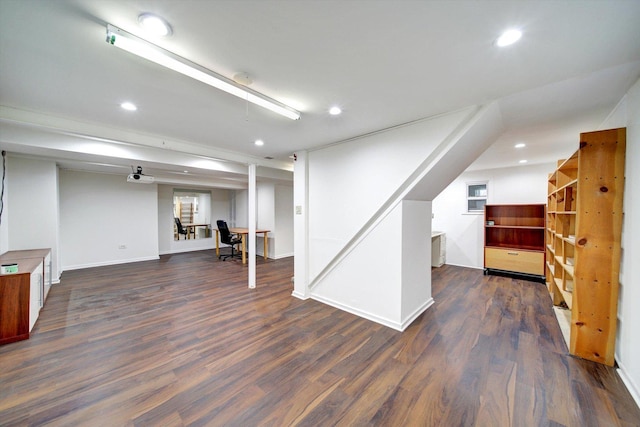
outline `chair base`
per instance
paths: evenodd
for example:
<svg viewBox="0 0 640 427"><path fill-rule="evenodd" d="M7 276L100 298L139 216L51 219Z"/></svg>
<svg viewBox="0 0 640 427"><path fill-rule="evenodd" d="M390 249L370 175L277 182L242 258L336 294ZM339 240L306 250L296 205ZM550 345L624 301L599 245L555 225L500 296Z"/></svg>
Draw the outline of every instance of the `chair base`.
<svg viewBox="0 0 640 427"><path fill-rule="evenodd" d="M224 261L228 258L236 258L241 259L242 257L242 252L234 249L234 246L231 246L231 254L220 254L217 259L222 259L222 261Z"/></svg>

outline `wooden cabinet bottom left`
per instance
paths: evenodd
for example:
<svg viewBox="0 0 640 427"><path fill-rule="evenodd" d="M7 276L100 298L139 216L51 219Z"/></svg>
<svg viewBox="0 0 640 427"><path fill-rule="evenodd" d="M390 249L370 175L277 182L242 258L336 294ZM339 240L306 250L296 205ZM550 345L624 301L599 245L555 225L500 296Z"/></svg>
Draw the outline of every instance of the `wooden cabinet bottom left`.
<svg viewBox="0 0 640 427"><path fill-rule="evenodd" d="M40 310L44 304L46 295L45 290L45 276L50 270L50 265L46 265L50 257L50 250L11 251L0 256L1 264L16 263L19 270L15 273L0 274L0 345L22 340L28 339L33 328L38 318Z"/></svg>

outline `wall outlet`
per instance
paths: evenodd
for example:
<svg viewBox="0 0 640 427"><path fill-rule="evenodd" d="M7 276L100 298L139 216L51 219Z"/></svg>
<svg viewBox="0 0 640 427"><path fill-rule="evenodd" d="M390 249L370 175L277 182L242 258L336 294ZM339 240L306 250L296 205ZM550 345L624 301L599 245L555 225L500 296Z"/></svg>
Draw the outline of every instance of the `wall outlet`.
<svg viewBox="0 0 640 427"><path fill-rule="evenodd" d="M122 244L118 246L118 249L125 249L127 248L126 245Z"/></svg>

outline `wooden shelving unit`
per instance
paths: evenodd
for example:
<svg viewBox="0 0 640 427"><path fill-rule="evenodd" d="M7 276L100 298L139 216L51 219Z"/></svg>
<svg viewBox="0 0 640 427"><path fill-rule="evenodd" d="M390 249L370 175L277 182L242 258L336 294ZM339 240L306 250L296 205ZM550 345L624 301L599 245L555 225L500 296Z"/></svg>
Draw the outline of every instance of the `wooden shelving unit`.
<svg viewBox="0 0 640 427"><path fill-rule="evenodd" d="M620 248L626 138L625 128L580 134L580 149L569 158L558 162L558 168L549 176L546 224L546 254L545 281L555 306L566 306L571 312L571 321L569 347L570 353L582 358L613 366L617 317L618 283L620 260Z"/></svg>
<svg viewBox="0 0 640 427"><path fill-rule="evenodd" d="M496 270L535 276L539 278L544 277L545 242L545 204L515 204L511 205L485 205L485 243L484 247L485 269L487 273Z"/></svg>

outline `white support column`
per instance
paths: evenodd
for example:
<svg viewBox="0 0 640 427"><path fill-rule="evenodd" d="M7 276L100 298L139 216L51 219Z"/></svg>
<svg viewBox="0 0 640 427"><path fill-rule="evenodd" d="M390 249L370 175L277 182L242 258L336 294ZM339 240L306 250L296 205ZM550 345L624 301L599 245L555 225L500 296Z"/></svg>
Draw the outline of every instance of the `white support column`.
<svg viewBox="0 0 640 427"><path fill-rule="evenodd" d="M297 152L294 163L294 290L292 295L301 299L306 299L309 297L308 278L308 182L308 153L304 151L302 152Z"/></svg>
<svg viewBox="0 0 640 427"><path fill-rule="evenodd" d="M257 200L256 177L256 164L250 164L248 170L248 237L248 287L252 289L256 287L256 235L257 213Z"/></svg>

